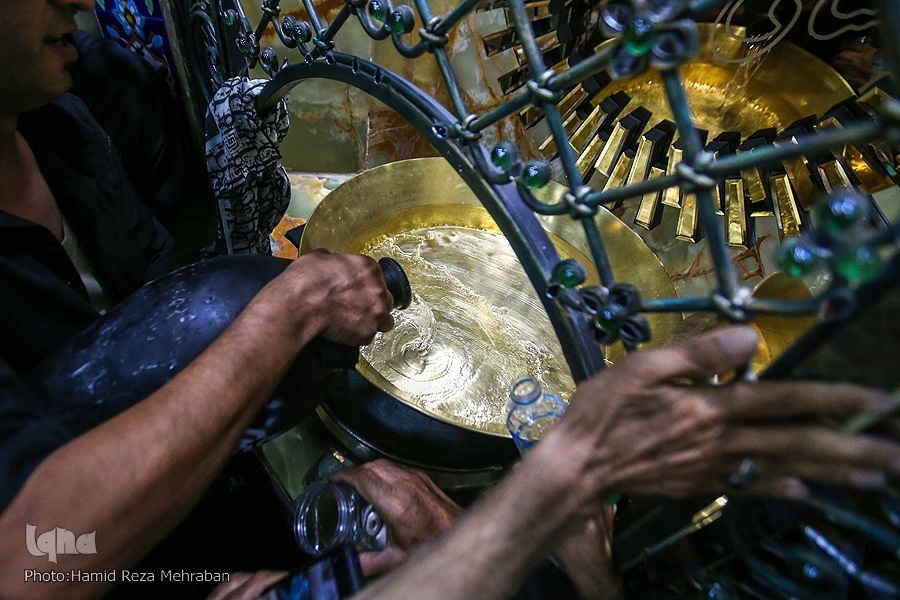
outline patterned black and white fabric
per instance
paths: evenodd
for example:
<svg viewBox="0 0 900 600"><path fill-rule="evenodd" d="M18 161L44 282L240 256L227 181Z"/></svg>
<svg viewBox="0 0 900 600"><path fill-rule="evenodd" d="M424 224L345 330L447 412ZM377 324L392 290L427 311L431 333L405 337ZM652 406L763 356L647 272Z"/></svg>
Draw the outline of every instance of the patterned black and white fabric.
<svg viewBox="0 0 900 600"><path fill-rule="evenodd" d="M243 78L233 78L226 81L214 96L207 109L206 122L206 163L220 213L220 253L234 254L243 253L271 254L269 235L285 213L290 200L290 184L286 173L280 162L281 155L278 149L288 130L289 122L286 104L283 99L271 112L261 115L254 109L254 101L266 81Z"/></svg>

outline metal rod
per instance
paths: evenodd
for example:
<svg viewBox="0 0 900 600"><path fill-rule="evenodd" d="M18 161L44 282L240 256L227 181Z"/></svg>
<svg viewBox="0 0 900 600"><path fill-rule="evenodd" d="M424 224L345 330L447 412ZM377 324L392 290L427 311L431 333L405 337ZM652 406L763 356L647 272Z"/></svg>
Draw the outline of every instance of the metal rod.
<svg viewBox="0 0 900 600"><path fill-rule="evenodd" d="M583 227L602 286L603 285L608 287L614 284L615 280L607 253L603 242L593 217L586 217L582 219Z"/></svg>
<svg viewBox="0 0 900 600"><path fill-rule="evenodd" d="M825 297L821 296L795 300L786 300L759 298L751 298L748 302L746 307L751 314L777 314L789 316L802 316L816 313Z"/></svg>
<svg viewBox="0 0 900 600"><path fill-rule="evenodd" d="M713 10L719 9L730 1L728 0L695 0L690 3L688 15L692 18L697 19L703 17Z"/></svg>
<svg viewBox="0 0 900 600"><path fill-rule="evenodd" d="M434 33L438 35L446 34L451 29L482 1L480 0L465 0L450 12L435 29Z"/></svg>
<svg viewBox="0 0 900 600"><path fill-rule="evenodd" d="M352 7L348 4L344 4L334 19L323 33L320 39L326 42L332 41L334 37L352 13Z"/></svg>
<svg viewBox="0 0 900 600"><path fill-rule="evenodd" d="M557 91L569 89L589 78L607 65L612 54L616 48L616 44L610 44L584 60L576 64L569 69L562 73L551 77L547 83L547 88L553 91Z"/></svg>
<svg viewBox="0 0 900 600"><path fill-rule="evenodd" d="M687 312L710 311L715 310L715 306L710 298L664 298L662 299L642 299L640 305L639 312L649 313L664 312Z"/></svg>
<svg viewBox="0 0 900 600"><path fill-rule="evenodd" d="M319 36L324 29L317 13L313 0L303 0L303 4L311 22L315 36Z"/></svg>
<svg viewBox="0 0 900 600"><path fill-rule="evenodd" d="M609 190L592 192L584 197L589 205L594 206L612 203L634 197L641 197L646 194L651 192L655 192L672 187L680 183L681 177L676 174L672 174L638 181L638 182Z"/></svg>
<svg viewBox="0 0 900 600"><path fill-rule="evenodd" d="M532 194L531 190L526 187L520 180L516 180L517 186L520 196L524 203L528 206L535 212L542 215L553 216L558 216L566 214L570 212L570 208L564 201L553 204L549 204L539 200Z"/></svg>
<svg viewBox="0 0 900 600"><path fill-rule="evenodd" d="M263 34L271 21L275 27L278 27L277 20L271 15L265 12L254 32L255 39L258 44L261 39Z"/></svg>
<svg viewBox="0 0 900 600"><path fill-rule="evenodd" d="M897 41L900 36L900 4L895 0L876 0L875 3L878 9L879 21L884 42L881 48L887 53L891 66L891 71L895 84L900 85L900 42Z"/></svg>
<svg viewBox="0 0 900 600"><path fill-rule="evenodd" d="M520 43L525 54L532 78L536 78L543 74L546 69L540 49L533 35L531 35L531 26L523 0L509 0L508 5L508 10L513 19L513 25Z"/></svg>
<svg viewBox="0 0 900 600"><path fill-rule="evenodd" d="M843 129L835 129L820 133L810 133L797 138L797 143L784 144L777 146L760 147L750 152L727 156L716 161L704 168L703 172L715 178L733 174L750 167L764 167L774 165L783 160L805 155L812 156L828 151L833 148L867 141L884 134L885 122L879 121L863 121L852 124Z"/></svg>
<svg viewBox="0 0 900 600"><path fill-rule="evenodd" d="M415 0L415 4L420 16L423 25L427 24L433 16L433 14L427 0Z"/></svg>
<svg viewBox="0 0 900 600"><path fill-rule="evenodd" d="M558 105L551 103L545 103L542 107L553 138L556 145L557 151L569 185L570 191L575 191L582 187L582 181L581 176L577 168L573 150L568 142L568 138L563 125L559 112Z"/></svg>
<svg viewBox="0 0 900 600"><path fill-rule="evenodd" d="M468 130L475 132L480 131L520 111L531 103L531 96L527 93L521 93L521 94L483 115L477 118L470 123Z"/></svg>
<svg viewBox="0 0 900 600"><path fill-rule="evenodd" d="M736 274L726 244L723 224L716 214L717 207L708 188L696 190L700 221L709 240L708 244L715 268L715 272L719 293L729 299L733 298L737 287ZM666 93L681 140L685 162L691 166L696 165L703 150L700 135L694 124L687 96L677 69L662 70L662 77Z"/></svg>
<svg viewBox="0 0 900 600"><path fill-rule="evenodd" d="M453 107L456 112L457 117L461 120L465 118L468 114L468 110L460 87L454 71L446 54L446 51L442 48L434 48L433 53L445 83Z"/></svg>

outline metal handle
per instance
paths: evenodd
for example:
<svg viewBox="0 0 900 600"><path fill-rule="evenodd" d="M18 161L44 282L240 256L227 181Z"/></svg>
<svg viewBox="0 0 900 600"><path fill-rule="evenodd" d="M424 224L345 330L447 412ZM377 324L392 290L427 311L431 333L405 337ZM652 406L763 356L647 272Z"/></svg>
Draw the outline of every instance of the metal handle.
<svg viewBox="0 0 900 600"><path fill-rule="evenodd" d="M412 294L410 283L403 269L397 261L388 257L379 259L378 263L383 272L387 288L394 300L394 308L401 309L405 309L410 305Z"/></svg>

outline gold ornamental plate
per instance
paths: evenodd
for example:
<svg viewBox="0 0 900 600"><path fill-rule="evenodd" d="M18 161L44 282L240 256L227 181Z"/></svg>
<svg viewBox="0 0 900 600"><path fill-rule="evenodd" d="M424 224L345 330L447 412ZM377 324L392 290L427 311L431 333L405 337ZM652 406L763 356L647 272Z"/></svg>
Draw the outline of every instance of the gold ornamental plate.
<svg viewBox="0 0 900 600"><path fill-rule="evenodd" d="M483 205L448 162L441 158L423 158L392 163L363 172L332 191L313 212L302 236L300 253L322 247L333 252L363 253L377 259L387 256L396 259L407 273L414 297L408 309L394 312L395 327L362 348L357 370L374 385L421 412L450 424L498 436L506 436L505 411L509 384L523 374L531 375L568 400L576 388L551 322L514 252ZM661 263L640 238L609 212L602 209L597 218L617 279L635 284L645 298L675 297L675 289ZM580 226L567 216L540 219L562 258L575 258L590 268L589 283L598 282ZM650 315L655 338L650 345L667 343L681 315ZM541 192L544 197L561 194L564 188L552 183ZM606 358L613 361L622 351L614 347Z"/></svg>
<svg viewBox="0 0 900 600"><path fill-rule="evenodd" d="M781 43L755 58L745 59L757 49L728 34L724 26L714 27L710 24L698 24L700 46L697 55L680 67L680 72L696 126L708 132L709 140L723 132L739 132L742 139L762 129L774 128L780 132L797 120L814 115L820 116L838 103L855 95L851 86L829 65L817 57L793 44ZM592 102L596 104L619 91L625 91L632 100L626 112L641 106L652 112L651 125L665 119L674 122L659 71L649 68L644 74L628 80L610 82ZM744 35L744 29L735 27L732 31L736 36Z"/></svg>

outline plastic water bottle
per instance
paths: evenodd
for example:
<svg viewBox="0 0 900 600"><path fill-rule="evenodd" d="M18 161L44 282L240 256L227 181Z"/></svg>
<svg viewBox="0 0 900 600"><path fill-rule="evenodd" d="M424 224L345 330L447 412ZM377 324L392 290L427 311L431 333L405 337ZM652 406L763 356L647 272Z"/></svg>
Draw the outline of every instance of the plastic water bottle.
<svg viewBox="0 0 900 600"><path fill-rule="evenodd" d="M531 449L564 414L566 405L560 397L550 392L543 390L541 384L532 377L521 377L513 383L510 390L510 400L508 407L507 425L513 439L522 454Z"/></svg>

